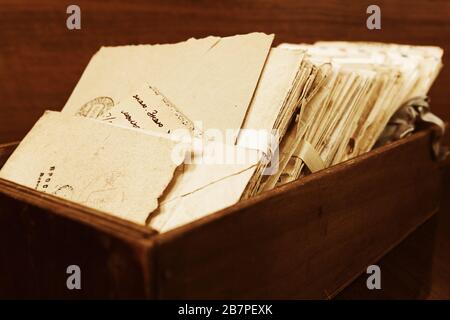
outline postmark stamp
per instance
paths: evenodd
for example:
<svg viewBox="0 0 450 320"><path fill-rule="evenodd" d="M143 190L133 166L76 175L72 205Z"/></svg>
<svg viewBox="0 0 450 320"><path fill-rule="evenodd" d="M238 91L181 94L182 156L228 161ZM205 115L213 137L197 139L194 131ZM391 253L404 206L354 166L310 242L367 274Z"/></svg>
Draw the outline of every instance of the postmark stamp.
<svg viewBox="0 0 450 320"><path fill-rule="evenodd" d="M93 99L84 104L78 111L76 114L77 116L81 116L89 118L96 118L94 119L100 118L107 114L114 106L114 102L112 98L104 96L102 96Z"/></svg>

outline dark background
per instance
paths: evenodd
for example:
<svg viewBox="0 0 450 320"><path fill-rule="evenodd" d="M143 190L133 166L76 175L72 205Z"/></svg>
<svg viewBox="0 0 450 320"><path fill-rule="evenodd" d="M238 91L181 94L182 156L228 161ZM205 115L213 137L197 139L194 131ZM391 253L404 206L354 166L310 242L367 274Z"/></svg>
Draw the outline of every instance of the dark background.
<svg viewBox="0 0 450 320"><path fill-rule="evenodd" d="M103 45L175 42L189 38L216 35L224 36L257 31L276 34L275 44L283 42L312 42L320 40L351 40L378 41L439 46L445 49L444 67L430 94L434 112L446 120L450 119L448 104L450 83L450 0L413 1L403 0L378 1L296 0L224 1L164 0L144 1L36 1L0 0L0 143L20 140L46 109L61 110L92 55ZM445 200L441 213L423 226L380 262L383 276L383 291L369 292L365 287L365 276L361 277L341 294L340 298L450 298L450 223L448 206ZM382 29L370 31L366 27L366 7L372 3L381 6ZM66 25L66 7L75 3L81 7L81 30L67 30Z"/></svg>

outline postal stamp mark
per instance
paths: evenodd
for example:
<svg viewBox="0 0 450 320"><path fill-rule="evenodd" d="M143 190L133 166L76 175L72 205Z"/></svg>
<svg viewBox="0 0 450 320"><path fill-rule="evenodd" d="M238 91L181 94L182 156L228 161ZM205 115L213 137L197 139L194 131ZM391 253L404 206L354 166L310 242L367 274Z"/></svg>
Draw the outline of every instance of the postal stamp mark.
<svg viewBox="0 0 450 320"><path fill-rule="evenodd" d="M114 106L114 102L112 98L104 96L102 96L93 99L84 104L77 112L76 115L91 118L96 118L94 119L100 118L107 114Z"/></svg>

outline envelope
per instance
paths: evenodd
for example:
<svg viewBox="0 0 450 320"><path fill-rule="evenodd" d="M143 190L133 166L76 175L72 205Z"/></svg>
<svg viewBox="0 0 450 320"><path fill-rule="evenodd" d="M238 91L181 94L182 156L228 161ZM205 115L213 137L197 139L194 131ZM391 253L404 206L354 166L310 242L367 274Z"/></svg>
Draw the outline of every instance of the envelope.
<svg viewBox="0 0 450 320"><path fill-rule="evenodd" d="M109 124L137 130L156 137L162 136L170 137L174 143L172 153L177 155L185 161L177 170L171 182L160 199L160 204L157 210L150 215L146 222L153 228L161 232L170 230L183 224L192 219L197 219L234 204L240 200L243 192L261 159L261 151L241 147L221 141L212 141L194 128L192 121L179 112L179 108L170 102L168 98L156 88L147 84L131 92L121 100L119 104L105 116L98 120Z"/></svg>
<svg viewBox="0 0 450 320"><path fill-rule="evenodd" d="M140 131L112 126L95 120L47 111L37 122L20 144L0 171L0 177L37 190L78 203L139 224L144 224L149 214L158 207L158 199L171 180L176 168L183 160L172 156L174 142L167 138L159 137Z"/></svg>
<svg viewBox="0 0 450 320"><path fill-rule="evenodd" d="M147 83L157 88L193 122L200 121L204 130L215 129L222 131L234 130L235 134L231 140L233 144L240 129L271 46L274 36L261 33L251 33L249 34L221 38L212 36L202 39L192 39L175 44L102 47L91 60L63 109L64 113L93 117L102 117L108 112L133 90Z"/></svg>
<svg viewBox="0 0 450 320"><path fill-rule="evenodd" d="M186 134L194 134L194 123L186 116L162 93L156 88L148 84L144 85L135 89L122 99L120 103L99 119L114 125L138 129L143 129L149 132L158 133L164 135L170 135L179 131L181 136L177 137L181 139L182 130Z"/></svg>

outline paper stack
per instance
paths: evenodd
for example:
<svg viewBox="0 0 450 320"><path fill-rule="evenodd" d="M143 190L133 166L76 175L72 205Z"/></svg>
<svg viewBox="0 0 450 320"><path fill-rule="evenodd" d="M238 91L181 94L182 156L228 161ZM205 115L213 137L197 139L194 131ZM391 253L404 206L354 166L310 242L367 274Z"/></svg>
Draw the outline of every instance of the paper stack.
<svg viewBox="0 0 450 320"><path fill-rule="evenodd" d="M320 42L313 44L285 44L271 49L274 36L260 33L223 37L212 36L202 39L191 39L176 44L105 47L94 55L61 113L46 112L25 138L0 172L1 177L43 192L49 193L164 232L193 221L262 192L371 150L391 117L406 100L426 95L441 68L442 52L441 48L368 43Z"/></svg>
<svg viewBox="0 0 450 320"><path fill-rule="evenodd" d="M372 148L391 117L404 102L414 97L426 95L442 66L442 49L435 47L424 47L371 43L327 42L319 42L313 45L304 45L283 44L279 47L296 50L300 49L308 51L308 59L318 67L326 70L326 79L314 97L305 103L296 122L292 124L290 131L281 146L281 170L275 175L268 177L260 187L260 191L268 190L278 185L297 179L304 173L315 171L346 160L368 151Z"/></svg>

